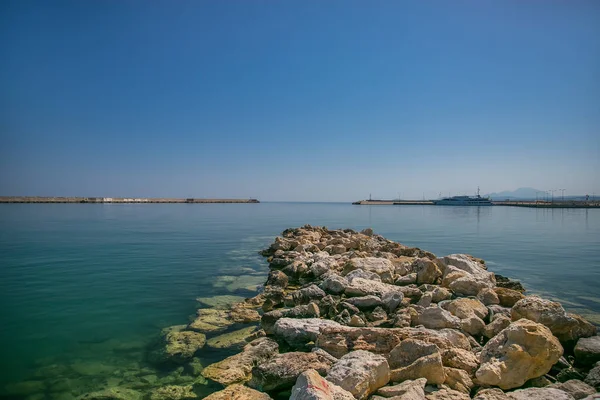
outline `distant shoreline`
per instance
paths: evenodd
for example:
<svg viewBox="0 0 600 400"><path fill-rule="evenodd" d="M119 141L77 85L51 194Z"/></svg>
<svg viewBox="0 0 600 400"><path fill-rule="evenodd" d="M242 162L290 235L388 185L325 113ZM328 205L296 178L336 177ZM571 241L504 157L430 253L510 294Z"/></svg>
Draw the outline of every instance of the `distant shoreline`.
<svg viewBox="0 0 600 400"><path fill-rule="evenodd" d="M119 204L126 203L183 203L192 204L223 203L261 203L256 199L217 199L195 198L123 198L101 197L48 197L26 196L0 196L0 203L75 203L110 204L115 203Z"/></svg>

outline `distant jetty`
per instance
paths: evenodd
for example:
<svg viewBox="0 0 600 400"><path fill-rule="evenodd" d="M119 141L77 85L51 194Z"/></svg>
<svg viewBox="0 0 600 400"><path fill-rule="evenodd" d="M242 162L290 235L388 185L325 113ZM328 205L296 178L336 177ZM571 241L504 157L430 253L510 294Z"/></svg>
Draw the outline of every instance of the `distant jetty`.
<svg viewBox="0 0 600 400"><path fill-rule="evenodd" d="M600 201L596 200L592 201L575 201L571 200L567 201L532 201L525 200L521 201L492 201L492 205L497 206L527 207L530 208L600 208ZM433 200L371 200L362 200L351 203L354 205L436 205ZM477 205L464 205L467 207L473 207ZM437 205L441 207L446 205Z"/></svg>
<svg viewBox="0 0 600 400"><path fill-rule="evenodd" d="M41 197L19 196L5 196L0 198L0 203L186 203L190 204L225 203L261 203L256 199L217 199L195 198L127 198L105 197Z"/></svg>

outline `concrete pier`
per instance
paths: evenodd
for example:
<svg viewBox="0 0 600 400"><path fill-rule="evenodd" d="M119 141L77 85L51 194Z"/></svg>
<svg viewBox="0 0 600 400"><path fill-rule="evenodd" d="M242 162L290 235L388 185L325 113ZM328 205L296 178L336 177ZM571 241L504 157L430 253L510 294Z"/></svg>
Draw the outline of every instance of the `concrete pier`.
<svg viewBox="0 0 600 400"><path fill-rule="evenodd" d="M258 199L217 199L195 198L124 198L102 197L40 197L18 196L5 196L0 198L0 203L110 203L172 203L204 204L211 203L259 203Z"/></svg>

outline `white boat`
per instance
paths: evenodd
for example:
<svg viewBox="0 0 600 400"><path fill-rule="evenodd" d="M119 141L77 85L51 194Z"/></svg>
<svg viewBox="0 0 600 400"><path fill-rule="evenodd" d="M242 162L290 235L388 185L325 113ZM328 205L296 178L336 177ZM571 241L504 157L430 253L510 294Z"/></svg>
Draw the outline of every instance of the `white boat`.
<svg viewBox="0 0 600 400"><path fill-rule="evenodd" d="M443 198L439 200L433 200L434 205L439 205L462 206L492 206L493 204L489 197L481 197L479 193L479 187L476 196L456 196Z"/></svg>

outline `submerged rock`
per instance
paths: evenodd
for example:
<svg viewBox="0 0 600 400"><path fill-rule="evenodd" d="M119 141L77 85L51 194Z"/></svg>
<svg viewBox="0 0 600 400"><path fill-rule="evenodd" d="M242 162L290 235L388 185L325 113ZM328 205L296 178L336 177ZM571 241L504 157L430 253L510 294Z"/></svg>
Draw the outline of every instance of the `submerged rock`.
<svg viewBox="0 0 600 400"><path fill-rule="evenodd" d="M499 387L503 389L508 389L520 387L528 380L546 374L562 355L563 349L559 342L544 325L524 319L513 323L493 338L484 346L480 357L481 365L476 374L477 379L481 384Z"/></svg>
<svg viewBox="0 0 600 400"><path fill-rule="evenodd" d="M181 364L191 360L196 352L202 348L203 348L206 342L206 336L201 333L190 331L175 331L170 332L163 336L161 344L159 348L150 354L150 360L155 363L160 363L167 362Z"/></svg>
<svg viewBox="0 0 600 400"><path fill-rule="evenodd" d="M143 396L140 392L134 390L117 387L112 387L99 391L85 394L79 397L78 396L78 400L141 400Z"/></svg>
<svg viewBox="0 0 600 400"><path fill-rule="evenodd" d="M221 349L235 347L241 347L260 336L260 332L259 328L255 326L244 328L208 339L206 343L207 346L212 348ZM264 336L264 331L261 335Z"/></svg>
<svg viewBox="0 0 600 400"><path fill-rule="evenodd" d="M220 296L206 297L200 297L196 298L196 301L205 306L210 308L229 309L231 305L244 301L244 297L240 296L230 295L218 295Z"/></svg>
<svg viewBox="0 0 600 400"><path fill-rule="evenodd" d="M193 391L193 387L191 385L185 386L180 386L172 385L158 388L152 391L150 395L150 400L189 400L199 398Z"/></svg>

